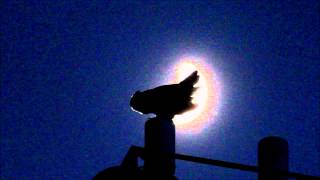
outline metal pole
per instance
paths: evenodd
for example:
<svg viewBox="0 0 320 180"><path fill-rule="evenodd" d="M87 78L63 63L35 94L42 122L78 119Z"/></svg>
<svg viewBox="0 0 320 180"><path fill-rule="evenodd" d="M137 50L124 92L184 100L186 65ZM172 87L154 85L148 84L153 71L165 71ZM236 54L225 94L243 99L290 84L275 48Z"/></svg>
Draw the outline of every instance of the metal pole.
<svg viewBox="0 0 320 180"><path fill-rule="evenodd" d="M273 136L264 138L259 142L258 147L258 168L259 170L258 175L258 179L261 180L288 180L288 176L284 173L280 173L283 172L288 172L288 145L287 141L279 137L276 137Z"/></svg>
<svg viewBox="0 0 320 180"><path fill-rule="evenodd" d="M144 168L147 175L153 177L170 177L174 176L175 170L175 158L165 154L166 153L175 154L175 126L170 118L163 118L157 117L148 120L145 124L145 146L146 154L144 164ZM165 153L159 153L163 151Z"/></svg>

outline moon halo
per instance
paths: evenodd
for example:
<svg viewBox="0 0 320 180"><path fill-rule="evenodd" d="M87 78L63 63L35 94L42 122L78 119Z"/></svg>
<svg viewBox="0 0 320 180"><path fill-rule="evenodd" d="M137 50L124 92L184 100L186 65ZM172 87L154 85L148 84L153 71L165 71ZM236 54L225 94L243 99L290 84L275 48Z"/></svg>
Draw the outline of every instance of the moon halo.
<svg viewBox="0 0 320 180"><path fill-rule="evenodd" d="M197 70L200 78L195 87L199 87L192 96L193 98L192 103L196 104L196 108L180 115L175 115L173 120L176 127L178 133L196 134L200 133L204 130L206 126L214 121L216 116L218 112L218 108L220 93L220 87L218 79L211 66L202 59L193 57L184 57L179 60L174 66L173 70L173 74L169 78L172 83L178 83L193 72Z"/></svg>

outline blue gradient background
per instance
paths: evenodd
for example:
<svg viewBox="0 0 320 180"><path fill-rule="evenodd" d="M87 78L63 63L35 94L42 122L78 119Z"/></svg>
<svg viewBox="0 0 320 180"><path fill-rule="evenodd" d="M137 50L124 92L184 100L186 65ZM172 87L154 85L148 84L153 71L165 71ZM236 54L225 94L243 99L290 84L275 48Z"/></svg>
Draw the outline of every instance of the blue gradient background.
<svg viewBox="0 0 320 180"><path fill-rule="evenodd" d="M310 0L304 1L183 1L176 2L166 1L51 1L7 1L1 3L1 80L0 179L89 179L102 169L119 164L131 145L143 146L143 129L146 118L132 111L128 105L130 97L134 91L153 87L160 84L165 75L165 67L175 61L174 57L187 53L198 53L207 55L223 81L225 95L222 109L215 123L203 135L186 137L177 136L177 152L192 155L253 165L257 164L257 143L263 137L273 135L280 136L288 140L290 148L290 170L301 173L320 176L320 151L319 124L320 98L319 71L320 67L319 32L320 27L319 2ZM256 179L256 174L178 161L176 175L181 179Z"/></svg>

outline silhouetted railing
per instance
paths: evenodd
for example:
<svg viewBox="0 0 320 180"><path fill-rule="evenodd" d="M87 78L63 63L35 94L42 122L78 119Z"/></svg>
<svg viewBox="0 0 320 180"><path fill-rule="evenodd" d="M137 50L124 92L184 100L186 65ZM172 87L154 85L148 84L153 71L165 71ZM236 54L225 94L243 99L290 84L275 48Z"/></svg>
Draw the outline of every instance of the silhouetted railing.
<svg viewBox="0 0 320 180"><path fill-rule="evenodd" d="M236 163L218 160L216 160L205 158L192 156L181 154L175 154L159 152L152 152L155 153L159 153L166 156L172 157L172 158L181 160L210 165L240 170L253 172L258 173L261 171L257 166L253 166ZM131 146L121 165L121 166L131 168L129 167L135 168L139 167L138 166L138 157L144 159L146 153L144 148L136 146ZM320 177L319 177L297 173L292 172L276 171L276 173L287 177L288 178L293 178L299 180L320 180Z"/></svg>

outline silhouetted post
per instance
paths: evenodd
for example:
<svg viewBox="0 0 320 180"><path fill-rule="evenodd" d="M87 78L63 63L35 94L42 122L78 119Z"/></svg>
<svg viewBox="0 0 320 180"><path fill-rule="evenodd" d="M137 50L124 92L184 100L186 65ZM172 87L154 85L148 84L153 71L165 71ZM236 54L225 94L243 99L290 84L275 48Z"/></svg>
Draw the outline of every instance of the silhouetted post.
<svg viewBox="0 0 320 180"><path fill-rule="evenodd" d="M258 177L259 180L288 180L288 178L285 174L277 173L277 171L289 172L288 171L288 144L286 140L279 137L266 137L261 140L258 145L258 166L259 170Z"/></svg>
<svg viewBox="0 0 320 180"><path fill-rule="evenodd" d="M146 155L144 163L144 167L146 172L148 176L157 177L163 177L167 178L169 177L173 177L175 172L175 159L172 157L164 155L160 155L160 154L156 152L165 152L175 154L175 127L173 122L170 117L155 117L157 118L152 118L148 120L145 124L145 145Z"/></svg>

